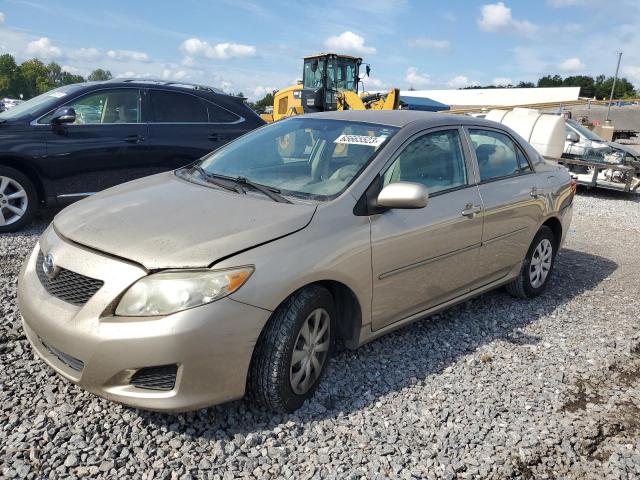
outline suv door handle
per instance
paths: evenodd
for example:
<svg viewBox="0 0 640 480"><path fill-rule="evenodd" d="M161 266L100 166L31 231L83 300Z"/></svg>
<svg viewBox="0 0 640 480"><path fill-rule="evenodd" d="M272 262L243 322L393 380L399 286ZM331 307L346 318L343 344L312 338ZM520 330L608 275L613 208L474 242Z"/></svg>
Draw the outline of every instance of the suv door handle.
<svg viewBox="0 0 640 480"><path fill-rule="evenodd" d="M530 196L534 198L538 198L542 196L543 196L543 192L538 189L537 187L533 187L530 192Z"/></svg>
<svg viewBox="0 0 640 480"><path fill-rule="evenodd" d="M473 218L476 214L481 212L482 208L482 207L477 205L467 204L463 210L461 211L461 215L469 218Z"/></svg>
<svg viewBox="0 0 640 480"><path fill-rule="evenodd" d="M129 143L140 143L144 141L144 137L143 137L139 135L130 135L126 137L123 140Z"/></svg>
<svg viewBox="0 0 640 480"><path fill-rule="evenodd" d="M218 141L228 141L228 136L223 134L215 133L213 133L208 136L208 140L217 142Z"/></svg>

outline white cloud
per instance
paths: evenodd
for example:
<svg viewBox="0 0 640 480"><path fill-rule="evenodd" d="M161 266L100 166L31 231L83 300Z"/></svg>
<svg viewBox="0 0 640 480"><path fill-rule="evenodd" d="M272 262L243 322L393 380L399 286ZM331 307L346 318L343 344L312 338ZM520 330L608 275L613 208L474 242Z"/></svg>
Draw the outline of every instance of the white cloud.
<svg viewBox="0 0 640 480"><path fill-rule="evenodd" d="M470 80L469 78L463 75L458 75L453 78L447 82L447 86L451 88L462 88L464 87L478 85L478 82Z"/></svg>
<svg viewBox="0 0 640 480"><path fill-rule="evenodd" d="M489 32L508 31L512 31L523 34L532 34L538 27L527 20L517 20L512 17L511 9L502 2L492 4L487 4L482 6L481 11L481 16L477 21L478 25L480 29Z"/></svg>
<svg viewBox="0 0 640 480"><path fill-rule="evenodd" d="M5 14L2 12L0 12L0 25L4 24L5 20Z"/></svg>
<svg viewBox="0 0 640 480"><path fill-rule="evenodd" d="M254 87L252 94L248 96L251 99L259 100L263 98L266 94L270 93L277 89L273 87L265 87L261 85Z"/></svg>
<svg viewBox="0 0 640 480"><path fill-rule="evenodd" d="M559 64L558 68L563 71L568 72L574 72L584 70L586 67L584 63L582 63L580 59L576 57L568 58Z"/></svg>
<svg viewBox="0 0 640 480"><path fill-rule="evenodd" d="M232 43L222 43L211 45L207 42L196 38L191 38L184 41L180 46L180 50L190 58L200 56L212 59L223 60L234 58L247 57L252 57L256 55L256 49L253 45L248 45Z"/></svg>
<svg viewBox="0 0 640 480"><path fill-rule="evenodd" d="M375 77L368 76L370 77L365 76L362 81L365 90L369 91L376 90L381 90L386 88L387 82Z"/></svg>
<svg viewBox="0 0 640 480"><path fill-rule="evenodd" d="M85 61L97 61L103 57L102 53L96 48L81 48L74 50L70 51L67 55L70 59L74 60Z"/></svg>
<svg viewBox="0 0 640 480"><path fill-rule="evenodd" d="M636 66L629 65L622 68L623 74L629 77L630 81L636 85L640 85L640 65Z"/></svg>
<svg viewBox="0 0 640 480"><path fill-rule="evenodd" d="M497 77L492 80L492 85L499 86L504 86L513 85L513 82L511 78L505 77Z"/></svg>
<svg viewBox="0 0 640 480"><path fill-rule="evenodd" d="M108 50L106 54L109 59L116 61L129 61L146 63L150 62L150 58L146 53L137 51L123 50Z"/></svg>
<svg viewBox="0 0 640 480"><path fill-rule="evenodd" d="M325 42L325 46L329 49L338 53L342 53L347 52L361 54L375 54L376 50L374 47L366 46L364 38L350 31L346 31L338 36L330 36Z"/></svg>
<svg viewBox="0 0 640 480"><path fill-rule="evenodd" d="M438 49L450 49L450 42L447 40L437 40L424 37L420 37L408 40L408 45L413 48Z"/></svg>
<svg viewBox="0 0 640 480"><path fill-rule="evenodd" d="M169 68L165 68L161 75L163 79L168 80L183 80L187 77L188 73L182 69L176 70Z"/></svg>
<svg viewBox="0 0 640 480"><path fill-rule="evenodd" d="M421 74L416 67L409 67L405 77L405 81L412 87L422 87L427 86L433 83L429 75L425 74Z"/></svg>
<svg viewBox="0 0 640 480"><path fill-rule="evenodd" d="M32 41L27 44L26 53L29 55L33 55L45 59L54 59L62 57L62 52L60 48L52 44L49 38L45 37L40 38L40 39Z"/></svg>

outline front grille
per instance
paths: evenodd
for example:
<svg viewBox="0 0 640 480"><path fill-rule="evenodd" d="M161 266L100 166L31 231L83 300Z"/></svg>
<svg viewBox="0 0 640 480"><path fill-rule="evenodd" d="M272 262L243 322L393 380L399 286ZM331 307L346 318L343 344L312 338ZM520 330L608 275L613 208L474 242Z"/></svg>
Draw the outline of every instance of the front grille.
<svg viewBox="0 0 640 480"><path fill-rule="evenodd" d="M130 383L139 388L155 390L172 390L175 386L177 371L177 365L173 364L174 365L168 365L142 368L135 373L131 379Z"/></svg>
<svg viewBox="0 0 640 480"><path fill-rule="evenodd" d="M65 353L48 344L40 339L44 347L51 353L57 357L60 361L74 370L80 372L84 369L84 365L83 361Z"/></svg>
<svg viewBox="0 0 640 480"><path fill-rule="evenodd" d="M36 272L43 286L48 293L62 300L77 306L82 306L104 285L103 281L91 278L63 268L59 268L57 273L52 279L44 272L43 265L44 256L40 251L37 258Z"/></svg>

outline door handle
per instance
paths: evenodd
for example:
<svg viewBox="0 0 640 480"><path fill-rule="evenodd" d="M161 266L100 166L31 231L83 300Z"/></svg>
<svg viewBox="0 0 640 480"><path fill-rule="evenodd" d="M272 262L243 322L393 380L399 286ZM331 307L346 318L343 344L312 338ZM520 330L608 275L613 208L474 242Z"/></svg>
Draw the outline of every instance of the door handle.
<svg viewBox="0 0 640 480"><path fill-rule="evenodd" d="M536 187L533 187L530 192L530 196L534 198L538 198L542 196L545 194Z"/></svg>
<svg viewBox="0 0 640 480"><path fill-rule="evenodd" d="M228 136L215 133L208 135L208 139L211 141L226 141L227 139L227 137Z"/></svg>
<svg viewBox="0 0 640 480"><path fill-rule="evenodd" d="M474 218L475 214L480 213L482 209L481 206L469 204L464 207L466 208L461 211L461 215L470 218Z"/></svg>
<svg viewBox="0 0 640 480"><path fill-rule="evenodd" d="M129 143L140 143L144 141L144 137L143 137L139 135L130 135L126 137L125 136L124 140Z"/></svg>

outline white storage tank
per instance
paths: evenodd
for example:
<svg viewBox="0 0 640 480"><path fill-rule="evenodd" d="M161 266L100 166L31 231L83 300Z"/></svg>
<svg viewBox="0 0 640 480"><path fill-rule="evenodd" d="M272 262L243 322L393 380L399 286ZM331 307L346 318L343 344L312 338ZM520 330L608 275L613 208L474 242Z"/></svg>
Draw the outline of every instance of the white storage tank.
<svg viewBox="0 0 640 480"><path fill-rule="evenodd" d="M551 157L559 158L563 153L566 133L565 132L565 123L563 118L557 115L541 114L538 110L525 108L515 108L512 110L492 110L487 114L485 118L505 125L509 127L530 143L541 155Z"/></svg>

